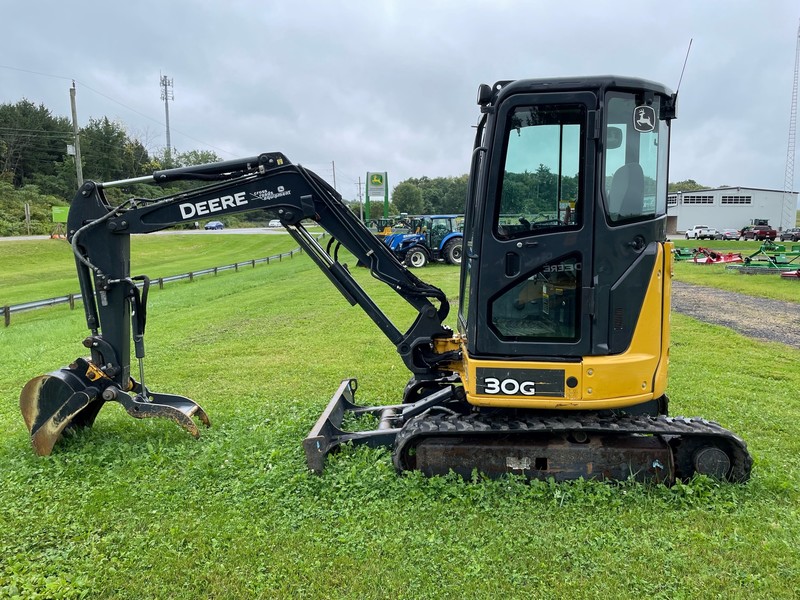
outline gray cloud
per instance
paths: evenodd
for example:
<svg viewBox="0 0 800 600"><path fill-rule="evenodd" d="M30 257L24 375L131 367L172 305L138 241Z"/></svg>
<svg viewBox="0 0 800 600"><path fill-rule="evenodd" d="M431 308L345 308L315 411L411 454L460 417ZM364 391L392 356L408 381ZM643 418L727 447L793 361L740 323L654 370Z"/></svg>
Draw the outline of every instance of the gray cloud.
<svg viewBox="0 0 800 600"><path fill-rule="evenodd" d="M0 102L16 102L23 97L69 116L69 79L77 79L79 121L106 116L120 121L153 150L164 145L164 114L158 84L160 72L173 77L175 100L170 106L172 144L179 150L212 149L225 159L276 150L332 179L332 161L336 166L337 186L346 197L355 197L355 180L369 170L388 170L391 185L407 177L459 175L467 171L477 110L474 100L477 85L502 79L612 73L645 77L676 87L689 39L694 40L680 94L678 119L674 125L671 181L691 178L711 186L723 184L783 188L799 8L795 1L773 0L761 2L677 0L667 5L637 2L594 2L548 3L540 1L382 1L204 2L146 0L122 5L78 0L67 3L9 3L3 10L4 34L0 41Z"/></svg>

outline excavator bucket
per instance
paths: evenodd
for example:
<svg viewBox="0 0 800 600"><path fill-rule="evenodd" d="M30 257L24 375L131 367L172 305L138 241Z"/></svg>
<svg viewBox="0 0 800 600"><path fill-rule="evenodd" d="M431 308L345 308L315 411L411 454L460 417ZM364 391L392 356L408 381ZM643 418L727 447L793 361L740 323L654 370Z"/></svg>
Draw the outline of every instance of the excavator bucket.
<svg viewBox="0 0 800 600"><path fill-rule="evenodd" d="M180 396L148 392L147 399L140 394L132 395L119 389L107 379L92 380L87 376L95 371L87 360L79 359L69 367L34 378L25 385L20 396L20 408L35 451L39 455L48 456L64 432L89 427L93 424L98 413L106 401L118 401L134 418L170 418L196 438L201 434L193 419L194 415L208 428L211 422L204 410L193 400ZM141 391L140 385L133 383L133 391Z"/></svg>
<svg viewBox="0 0 800 600"><path fill-rule="evenodd" d="M31 439L34 449L38 455L45 456L50 454L55 444L67 428L75 429L91 425L103 403L102 397L98 401L99 391L96 387L86 386L76 374L68 368L31 379L24 387L20 396L20 406L24 421L31 435Z"/></svg>

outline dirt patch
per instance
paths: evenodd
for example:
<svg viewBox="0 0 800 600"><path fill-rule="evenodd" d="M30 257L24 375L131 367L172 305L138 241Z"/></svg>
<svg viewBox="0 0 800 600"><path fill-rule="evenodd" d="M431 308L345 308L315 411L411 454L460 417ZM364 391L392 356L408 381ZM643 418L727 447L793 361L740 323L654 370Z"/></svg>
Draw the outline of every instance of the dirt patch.
<svg viewBox="0 0 800 600"><path fill-rule="evenodd" d="M778 342L800 349L800 304L755 297L739 293L702 286L673 281L672 310L705 322L728 327L743 335L760 340Z"/></svg>

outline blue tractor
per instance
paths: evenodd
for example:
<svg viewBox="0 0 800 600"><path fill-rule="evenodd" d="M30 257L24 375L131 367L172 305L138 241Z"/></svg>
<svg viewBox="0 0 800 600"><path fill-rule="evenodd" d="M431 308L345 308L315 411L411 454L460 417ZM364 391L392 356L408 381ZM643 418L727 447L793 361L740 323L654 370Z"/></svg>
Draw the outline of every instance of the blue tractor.
<svg viewBox="0 0 800 600"><path fill-rule="evenodd" d="M416 268L424 267L430 260L441 261L460 266L462 257L463 221L461 215L431 215L410 218L409 232L392 234L385 237L384 241L400 260L409 266Z"/></svg>

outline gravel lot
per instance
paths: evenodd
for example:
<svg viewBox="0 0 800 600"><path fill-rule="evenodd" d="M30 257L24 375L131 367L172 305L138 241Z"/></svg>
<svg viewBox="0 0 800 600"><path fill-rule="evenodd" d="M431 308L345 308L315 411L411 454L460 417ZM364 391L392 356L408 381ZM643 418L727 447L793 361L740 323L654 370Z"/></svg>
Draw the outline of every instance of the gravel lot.
<svg viewBox="0 0 800 600"><path fill-rule="evenodd" d="M754 297L734 292L673 281L672 307L674 311L708 323L726 326L743 335L765 341L779 342L800 349L800 304ZM797 289L800 295L800 284Z"/></svg>

